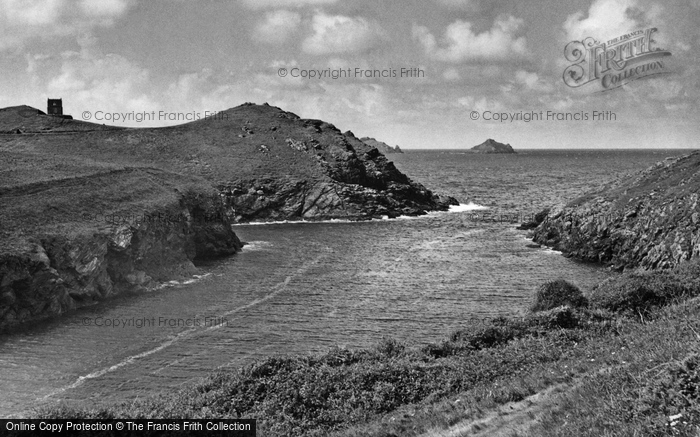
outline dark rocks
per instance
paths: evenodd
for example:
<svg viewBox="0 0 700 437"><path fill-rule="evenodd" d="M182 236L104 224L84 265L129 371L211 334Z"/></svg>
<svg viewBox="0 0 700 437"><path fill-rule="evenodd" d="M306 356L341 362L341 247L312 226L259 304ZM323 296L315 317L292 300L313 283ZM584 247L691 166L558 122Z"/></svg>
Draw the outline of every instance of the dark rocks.
<svg viewBox="0 0 700 437"><path fill-rule="evenodd" d="M529 230L537 228L547 217L549 213L549 208L542 211L534 215L534 216L531 220L527 222L523 222L520 226L517 227L518 230Z"/></svg>
<svg viewBox="0 0 700 437"><path fill-rule="evenodd" d="M567 205L561 205L553 209L534 231L534 240L538 243L545 244L581 260L603 263L618 269L641 267L645 269L671 268L686 260L697 259L700 254L700 230L696 220L700 212L700 154L696 152L680 158L663 161L642 172L634 179L611 186L600 192L585 196Z"/></svg>

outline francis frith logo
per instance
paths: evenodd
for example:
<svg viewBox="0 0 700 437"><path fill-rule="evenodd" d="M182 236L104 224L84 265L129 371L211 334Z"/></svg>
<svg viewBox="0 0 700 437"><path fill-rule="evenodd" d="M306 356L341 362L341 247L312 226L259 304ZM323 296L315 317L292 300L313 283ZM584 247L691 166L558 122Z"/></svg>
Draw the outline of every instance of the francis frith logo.
<svg viewBox="0 0 700 437"><path fill-rule="evenodd" d="M602 43L591 37L586 38L581 41L571 41L565 48L565 56L568 61L573 63L564 70L563 80L569 87L576 88L586 85L599 91L605 91L617 88L632 81L656 75L669 73L664 58L672 55L669 51L655 46L653 35L658 28L649 28L625 34Z"/></svg>

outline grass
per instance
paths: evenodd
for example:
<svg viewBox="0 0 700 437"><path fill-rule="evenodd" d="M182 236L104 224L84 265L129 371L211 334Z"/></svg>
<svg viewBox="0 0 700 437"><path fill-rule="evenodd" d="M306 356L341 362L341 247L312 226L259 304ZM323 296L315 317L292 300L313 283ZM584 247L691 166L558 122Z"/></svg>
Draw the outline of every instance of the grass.
<svg viewBox="0 0 700 437"><path fill-rule="evenodd" d="M637 323L635 330L611 341L606 350L615 351L625 365L614 368L610 372L594 375L579 387L562 397L559 408L546 413L527 435L538 436L588 436L615 435L664 436L669 435L696 436L700 425L700 414L698 365L700 348L700 338L696 334L700 321L698 314L700 301L694 299L683 303L674 305L656 312L653 322Z"/></svg>
<svg viewBox="0 0 700 437"><path fill-rule="evenodd" d="M592 291L590 298L592 305L622 314L644 317L649 316L653 309L681 301L690 297L700 295L700 265L693 263L684 263L671 270L633 272L627 272L620 276L611 278L597 285Z"/></svg>
<svg viewBox="0 0 700 437"><path fill-rule="evenodd" d="M566 389L563 395L539 410L533 408L520 435L547 436L596 435L694 435L700 425L700 396L698 367L700 363L700 299L695 299L698 265L688 264L668 272L626 273L594 290L588 306L565 305L533 312L519 318L501 318L466 325L441 342L417 348L386 338L374 348L362 350L332 349L324 355L296 357L273 357L236 371L221 371L170 395L127 403L81 409L64 406L36 413L41 417L122 418L186 417L191 418L257 418L261 436L397 436L436 435L463 425L470 432L490 429L471 420L485 419L501 405L517 402L560 383ZM561 281L541 289L534 306L545 308L560 302L582 302L580 291ZM644 308L646 316L639 318L638 308Z"/></svg>
<svg viewBox="0 0 700 437"><path fill-rule="evenodd" d="M172 396L110 407L81 410L62 409L40 413L42 417L75 417L96 418L131 417L257 417L262 435L320 435L354 424L364 422L408 404L429 403L497 380L504 375L525 375L541 364L559 360L564 352L588 335L584 329L545 331L539 337L531 333L542 328L541 319L520 322L509 330L510 339L506 345L490 347L491 333L486 329L486 339L481 340L476 336L460 335L432 348L412 349L392 340L386 340L371 350L354 351L335 349L322 356L271 358L236 372L220 372ZM502 402L520 398L528 393L505 391L498 400Z"/></svg>

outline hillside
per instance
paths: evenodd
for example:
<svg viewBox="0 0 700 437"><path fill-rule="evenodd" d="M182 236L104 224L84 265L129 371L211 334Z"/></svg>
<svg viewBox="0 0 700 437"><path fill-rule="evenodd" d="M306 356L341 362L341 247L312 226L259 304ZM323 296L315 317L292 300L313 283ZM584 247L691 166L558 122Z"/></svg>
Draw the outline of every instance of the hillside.
<svg viewBox="0 0 700 437"><path fill-rule="evenodd" d="M163 281L191 276L196 271L195 260L233 254L243 246L229 225L234 221L267 220L367 219L381 216L418 215L431 210L445 210L456 199L442 199L398 171L378 150L320 120L306 120L276 107L246 104L205 119L173 127L138 129L120 128L49 116L27 105L0 109L0 331L18 324L55 315L119 293L147 290Z"/></svg>
<svg viewBox="0 0 700 437"><path fill-rule="evenodd" d="M483 143L473 147L470 151L477 153L487 153L491 154L500 153L515 153L512 147L508 144L503 144L496 141L492 139L488 139Z"/></svg>
<svg viewBox="0 0 700 437"><path fill-rule="evenodd" d="M75 121L60 124L46 116L25 117L23 134L0 135L0 152L14 154L15 159L31 150L33 154L56 161L46 170L52 173L66 166L75 167L74 160L91 165L148 166L203 179L216 186L229 203L231 218L237 221L346 218L363 219L374 217L422 214L431 210L445 210L454 199L441 199L421 185L413 183L377 150L361 141L350 132L342 133L332 125L319 120L304 119L275 107L264 105L245 104L219 113L216 117L167 128L135 129L109 129L99 125ZM10 131L17 126L17 118L7 117L7 110L0 114L0 131ZM38 176L26 166L12 171L28 171L27 182ZM57 132L61 135L30 135L34 132ZM69 132L73 129L87 130L86 125L94 129L89 132Z"/></svg>
<svg viewBox="0 0 700 437"><path fill-rule="evenodd" d="M647 269L674 267L685 260L696 259L700 256L700 208L698 204L700 188L700 151L686 156L663 161L640 173L636 177L613 184L596 193L588 194L566 205L562 205L551 210L535 230L534 237L537 242L552 246L568 255L584 260L605 263L620 269L638 266Z"/></svg>

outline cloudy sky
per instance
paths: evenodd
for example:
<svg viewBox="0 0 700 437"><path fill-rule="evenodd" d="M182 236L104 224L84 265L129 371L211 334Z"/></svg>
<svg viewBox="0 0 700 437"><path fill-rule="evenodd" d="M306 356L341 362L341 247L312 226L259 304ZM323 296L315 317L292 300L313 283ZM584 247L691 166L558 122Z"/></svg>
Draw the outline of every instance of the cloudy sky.
<svg viewBox="0 0 700 437"><path fill-rule="evenodd" d="M361 136L369 136L407 148L442 148L471 147L490 137L518 148L568 148L625 147L700 148L700 0L303 0L0 0L0 107L26 104L45 110L47 98L64 98L64 111L80 119L85 110L105 118L107 113L151 112L204 114L238 106L244 102L269 103L307 118L320 118ZM622 87L601 93L588 86L571 88L561 79L568 63L563 52L567 42L591 37L601 41L655 26L654 46L673 53L662 61L670 73L634 81ZM588 114L589 120L494 121L491 113L548 113ZM298 77L307 70L336 71L340 69L354 73L337 79ZM109 123L133 126L164 126L174 122L159 119L143 122ZM355 77L358 70L386 70L389 77ZM613 111L615 120L590 120L594 111ZM421 69L420 77L400 77L401 69Z"/></svg>

